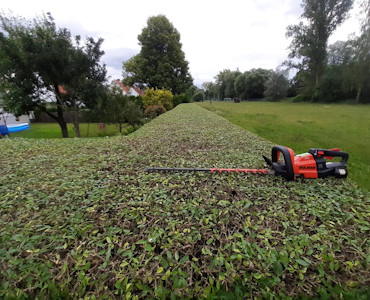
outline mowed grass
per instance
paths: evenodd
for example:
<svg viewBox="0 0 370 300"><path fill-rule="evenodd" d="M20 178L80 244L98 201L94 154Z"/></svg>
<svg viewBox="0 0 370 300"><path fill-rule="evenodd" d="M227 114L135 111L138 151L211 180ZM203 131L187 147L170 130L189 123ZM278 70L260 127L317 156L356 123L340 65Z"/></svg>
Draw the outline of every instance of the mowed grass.
<svg viewBox="0 0 370 300"><path fill-rule="evenodd" d="M29 130L14 133L10 134L11 138L20 138L18 137L27 138L62 138L61 128L58 123L31 123L30 125L31 129ZM111 136L115 135L119 133L118 127L112 124L106 124L104 129L102 130L99 129L99 123L80 123L80 129L81 137L98 137ZM67 125L69 137L75 137L75 133L73 129L73 124L69 123Z"/></svg>
<svg viewBox="0 0 370 300"><path fill-rule="evenodd" d="M348 163L349 177L355 181L363 188L370 190L370 105L319 104L305 103L295 103L281 102L277 103L265 102L244 102L240 103L212 102L207 101L199 105L224 117L231 122L257 134L262 137L275 143L292 148L296 154L307 152L309 148L334 148L338 147L342 150L348 152L350 156Z"/></svg>

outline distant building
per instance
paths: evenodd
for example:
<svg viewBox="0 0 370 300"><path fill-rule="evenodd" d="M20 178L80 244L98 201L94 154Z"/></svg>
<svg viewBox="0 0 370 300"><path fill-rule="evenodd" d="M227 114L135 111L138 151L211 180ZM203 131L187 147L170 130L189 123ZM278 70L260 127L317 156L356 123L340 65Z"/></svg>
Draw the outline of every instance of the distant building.
<svg viewBox="0 0 370 300"><path fill-rule="evenodd" d="M0 106L0 125L23 124L21 123L30 123L30 120L33 119L33 115L32 113L29 115L22 115L18 117L14 116L13 114L4 112L2 108Z"/></svg>
<svg viewBox="0 0 370 300"><path fill-rule="evenodd" d="M122 90L123 91L123 95L134 96L140 96L144 95L144 92L140 89L134 86L125 86L121 81L117 79L115 82Z"/></svg>
<svg viewBox="0 0 370 300"><path fill-rule="evenodd" d="M0 93L0 125L8 125L15 124L30 123L31 118L32 119L34 119L34 116L32 112L28 115L22 115L18 117L10 113L4 112L4 111L1 105L1 99L2 93Z"/></svg>

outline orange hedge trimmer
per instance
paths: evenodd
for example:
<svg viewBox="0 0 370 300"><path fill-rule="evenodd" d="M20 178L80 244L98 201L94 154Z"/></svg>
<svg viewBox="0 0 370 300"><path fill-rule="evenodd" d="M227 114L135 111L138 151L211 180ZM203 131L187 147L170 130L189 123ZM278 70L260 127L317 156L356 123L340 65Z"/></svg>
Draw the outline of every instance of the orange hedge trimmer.
<svg viewBox="0 0 370 300"><path fill-rule="evenodd" d="M292 149L284 146L277 145L272 148L272 158L271 160L265 156L262 156L271 169L237 169L215 168L173 168L151 167L145 169L145 171L150 172L164 171L165 172L203 172L220 173L225 172L229 173L233 172L246 174L250 173L255 174L282 176L288 180L294 180L298 177L309 178L323 178L329 176L334 176L338 178L343 178L347 177L347 168L346 164L349 157L348 153L339 150L339 148L331 149L310 148L308 152L300 155L295 155ZM332 160L335 157L341 157L341 162L327 162L325 158Z"/></svg>

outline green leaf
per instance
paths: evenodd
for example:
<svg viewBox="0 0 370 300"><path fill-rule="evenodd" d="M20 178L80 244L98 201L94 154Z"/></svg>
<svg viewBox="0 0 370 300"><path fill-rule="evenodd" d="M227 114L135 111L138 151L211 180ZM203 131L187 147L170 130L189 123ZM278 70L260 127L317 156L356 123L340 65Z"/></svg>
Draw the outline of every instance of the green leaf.
<svg viewBox="0 0 370 300"><path fill-rule="evenodd" d="M278 277L279 276L280 276L283 271L283 270L282 266L280 262L275 262L274 267L275 267L275 271Z"/></svg>
<svg viewBox="0 0 370 300"><path fill-rule="evenodd" d="M162 264L162 265L164 268L165 269L169 268L168 267L168 262L162 257L161 256L160 260Z"/></svg>
<svg viewBox="0 0 370 300"><path fill-rule="evenodd" d="M180 260L180 264L182 264L188 261L189 261L189 256L187 255L185 256Z"/></svg>
<svg viewBox="0 0 370 300"><path fill-rule="evenodd" d="M206 243L208 245L212 244L214 240L212 239L214 238L211 238L207 240Z"/></svg>
<svg viewBox="0 0 370 300"><path fill-rule="evenodd" d="M305 260L300 259L296 259L296 262L301 265L305 267L307 267L311 264Z"/></svg>

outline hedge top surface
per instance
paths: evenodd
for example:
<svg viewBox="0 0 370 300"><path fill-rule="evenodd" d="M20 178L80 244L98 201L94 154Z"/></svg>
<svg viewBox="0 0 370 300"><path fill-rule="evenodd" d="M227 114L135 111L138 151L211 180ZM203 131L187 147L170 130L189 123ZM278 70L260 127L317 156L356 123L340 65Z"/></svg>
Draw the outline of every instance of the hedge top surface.
<svg viewBox="0 0 370 300"><path fill-rule="evenodd" d="M355 293L357 287L365 287L369 282L369 199L348 180L335 179L286 181L282 178L270 176L227 174L146 173L142 170L147 166L186 167L264 167L261 154L270 154L272 144L228 122L224 119L196 105L181 105L152 121L130 136L122 138L50 140L0 140L0 152L3 158L0 171L0 267L0 296L78 297L179 298L222 296L233 298L254 297L286 297Z"/></svg>

